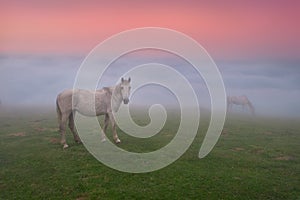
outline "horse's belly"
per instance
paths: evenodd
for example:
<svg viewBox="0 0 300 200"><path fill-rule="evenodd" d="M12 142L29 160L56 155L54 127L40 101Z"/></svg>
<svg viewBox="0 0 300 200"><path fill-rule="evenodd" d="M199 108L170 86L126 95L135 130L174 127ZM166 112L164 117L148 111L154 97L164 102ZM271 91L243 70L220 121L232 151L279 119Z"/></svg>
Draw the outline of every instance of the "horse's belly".
<svg viewBox="0 0 300 200"><path fill-rule="evenodd" d="M82 104L76 104L78 105L74 106L74 110L78 112L83 115L88 116L96 116L96 111L94 106L90 106Z"/></svg>
<svg viewBox="0 0 300 200"><path fill-rule="evenodd" d="M77 106L73 109L83 115L88 116L95 116L104 115L108 112L107 111L106 109L99 109L94 106L90 106L90 107L84 105L81 105Z"/></svg>

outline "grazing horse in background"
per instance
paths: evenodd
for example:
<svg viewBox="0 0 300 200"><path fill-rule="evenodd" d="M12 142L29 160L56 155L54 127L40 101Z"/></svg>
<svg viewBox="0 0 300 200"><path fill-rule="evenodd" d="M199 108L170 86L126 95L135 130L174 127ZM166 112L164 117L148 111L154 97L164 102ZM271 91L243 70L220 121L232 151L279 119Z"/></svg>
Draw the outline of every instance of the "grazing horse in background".
<svg viewBox="0 0 300 200"><path fill-rule="evenodd" d="M116 130L116 124L114 119L113 112L117 112L122 102L127 105L129 101L130 89L130 83L131 79L126 80L122 78L120 83L113 87L105 87L101 89L93 91L89 90L77 89L71 90L73 89L66 90L61 93L57 96L56 102L58 118L59 122L59 128L61 135L61 143L64 149L68 147L65 136L66 128L66 124L69 120L69 127L73 135L76 142L81 143L80 139L75 129L74 119L76 111L85 116L94 116L105 115L104 126L102 136L102 141L106 141L105 136L106 130L108 126L109 120L111 123L113 133L113 137L116 143L120 143ZM91 102L94 97L95 99L95 106L91 106Z"/></svg>
<svg viewBox="0 0 300 200"><path fill-rule="evenodd" d="M239 105L243 106L243 109L246 105L250 110L252 115L256 114L255 113L255 110L253 105L247 97L248 96L242 95L244 96L228 96L227 99L227 109L230 110L231 110L233 105Z"/></svg>

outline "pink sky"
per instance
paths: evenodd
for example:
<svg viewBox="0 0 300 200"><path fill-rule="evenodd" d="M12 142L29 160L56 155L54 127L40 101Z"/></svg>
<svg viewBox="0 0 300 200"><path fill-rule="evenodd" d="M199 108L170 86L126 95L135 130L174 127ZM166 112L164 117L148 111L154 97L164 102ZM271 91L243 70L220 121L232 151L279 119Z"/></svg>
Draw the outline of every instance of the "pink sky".
<svg viewBox="0 0 300 200"><path fill-rule="evenodd" d="M96 45L108 37L121 31L134 28L149 26L171 28L189 35L205 47L212 56L221 59L230 59L245 58L249 59L260 58L293 59L299 58L300 52L300 22L300 3L296 1L267 1L249 1L252 3L245 3L245 1L227 1L227 3L215 3L206 3L198 3L201 1L171 1L167 2L157 1L110 1L106 2L92 1L41 1L33 0L20 2L16 1L0 1L0 23L1 27L0 38L0 53L11 54L17 53L34 54L86 54Z"/></svg>

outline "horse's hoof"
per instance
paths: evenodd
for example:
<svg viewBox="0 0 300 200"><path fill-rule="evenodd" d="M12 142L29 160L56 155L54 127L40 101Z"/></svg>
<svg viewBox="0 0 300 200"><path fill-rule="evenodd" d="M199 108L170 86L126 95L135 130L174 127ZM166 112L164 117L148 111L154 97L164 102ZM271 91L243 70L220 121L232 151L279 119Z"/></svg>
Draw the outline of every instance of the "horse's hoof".
<svg viewBox="0 0 300 200"><path fill-rule="evenodd" d="M106 142L106 138L104 138L100 141L102 142Z"/></svg>
<svg viewBox="0 0 300 200"><path fill-rule="evenodd" d="M121 143L120 139L118 139L114 142L117 144Z"/></svg>
<svg viewBox="0 0 300 200"><path fill-rule="evenodd" d="M69 147L67 144L64 144L63 149L65 149Z"/></svg>

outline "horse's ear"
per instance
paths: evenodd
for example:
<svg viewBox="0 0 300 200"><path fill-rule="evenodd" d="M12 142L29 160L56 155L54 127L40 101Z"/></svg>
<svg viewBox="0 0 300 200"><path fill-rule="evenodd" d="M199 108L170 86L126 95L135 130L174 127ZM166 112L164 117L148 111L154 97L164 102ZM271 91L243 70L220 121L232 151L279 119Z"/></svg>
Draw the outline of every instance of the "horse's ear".
<svg viewBox="0 0 300 200"><path fill-rule="evenodd" d="M122 84L124 82L124 78L122 76L121 80Z"/></svg>
<svg viewBox="0 0 300 200"><path fill-rule="evenodd" d="M128 82L130 83L131 79L129 76Z"/></svg>

